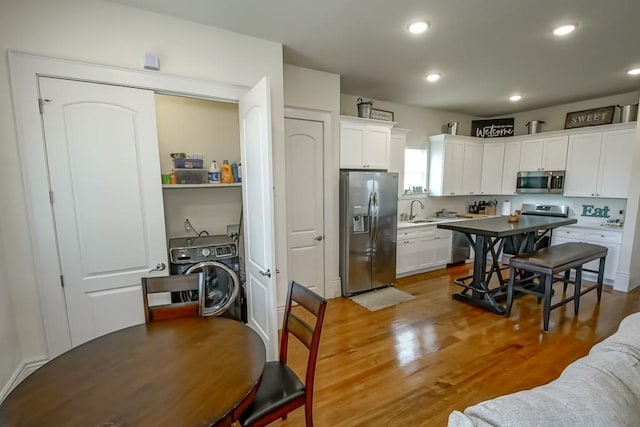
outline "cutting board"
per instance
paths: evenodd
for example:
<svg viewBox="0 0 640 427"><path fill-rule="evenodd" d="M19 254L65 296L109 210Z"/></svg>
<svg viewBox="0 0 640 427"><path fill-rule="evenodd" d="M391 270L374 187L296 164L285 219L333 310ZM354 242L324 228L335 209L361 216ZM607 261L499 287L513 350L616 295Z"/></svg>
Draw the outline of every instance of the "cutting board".
<svg viewBox="0 0 640 427"><path fill-rule="evenodd" d="M457 214L458 217L465 218L484 218L489 216L487 214L483 214L465 213L460 213L462 214Z"/></svg>

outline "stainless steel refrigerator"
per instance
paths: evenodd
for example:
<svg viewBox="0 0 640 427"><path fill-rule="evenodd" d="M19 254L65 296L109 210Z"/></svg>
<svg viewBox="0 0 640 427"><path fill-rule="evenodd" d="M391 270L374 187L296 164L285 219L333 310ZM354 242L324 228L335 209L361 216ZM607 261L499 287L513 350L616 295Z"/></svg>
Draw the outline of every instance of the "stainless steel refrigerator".
<svg viewBox="0 0 640 427"><path fill-rule="evenodd" d="M346 171L340 172L340 273L342 285L342 295L347 296L391 285L395 282L396 268L396 248L397 232L398 174L384 172Z"/></svg>

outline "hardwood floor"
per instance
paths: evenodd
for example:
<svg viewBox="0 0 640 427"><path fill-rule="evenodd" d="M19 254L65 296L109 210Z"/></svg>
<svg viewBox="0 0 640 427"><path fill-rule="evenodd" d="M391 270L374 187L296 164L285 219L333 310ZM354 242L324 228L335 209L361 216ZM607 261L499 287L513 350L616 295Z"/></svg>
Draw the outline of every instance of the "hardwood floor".
<svg viewBox="0 0 640 427"><path fill-rule="evenodd" d="M451 283L453 278L467 274L471 266L465 265L401 279L396 282L396 288L415 296L415 300L374 312L369 311L346 298L337 298L329 301L321 340L314 395L314 420L316 426L446 426L449 413L490 398L543 384L556 378L568 364L587 354L591 346L613 333L623 316L640 310L640 289L627 293L616 292L605 286L601 303L597 304L595 291L582 296L579 317L574 317L572 303L551 311L550 332L544 335L541 330L541 307L533 296L524 296L515 300L512 315L508 319L452 299L451 295L460 289ZM290 343L289 360L302 379L307 356L302 345ZM300 408L290 414L286 421L275 421L274 426L304 426L304 410ZM561 284L556 284L556 293L562 293ZM295 311L300 314L304 310L296 306Z"/></svg>

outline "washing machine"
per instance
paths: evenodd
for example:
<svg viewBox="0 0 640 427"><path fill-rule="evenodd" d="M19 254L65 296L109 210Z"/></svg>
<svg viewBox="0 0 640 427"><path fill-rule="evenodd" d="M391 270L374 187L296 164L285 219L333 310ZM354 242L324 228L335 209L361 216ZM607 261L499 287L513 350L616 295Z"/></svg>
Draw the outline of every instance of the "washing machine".
<svg viewBox="0 0 640 427"><path fill-rule="evenodd" d="M247 323L246 295L240 274L240 265L237 245L234 239L225 235L179 238L169 239L170 274L187 274L203 272L205 277L205 293L203 314L207 316L219 316L231 318ZM196 291L172 292L172 302L197 301L198 297Z"/></svg>

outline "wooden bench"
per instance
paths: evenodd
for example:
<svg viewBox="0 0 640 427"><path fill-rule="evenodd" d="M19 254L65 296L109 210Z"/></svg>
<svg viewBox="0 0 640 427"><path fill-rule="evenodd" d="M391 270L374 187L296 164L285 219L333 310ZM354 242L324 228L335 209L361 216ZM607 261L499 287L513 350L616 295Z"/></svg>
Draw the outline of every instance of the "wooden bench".
<svg viewBox="0 0 640 427"><path fill-rule="evenodd" d="M544 299L543 314L543 331L548 333L549 319L551 310L572 301L574 302L574 314L578 315L580 297L590 291L596 289L598 302L601 298L607 247L592 244L571 242L540 249L510 258L510 274L507 292L507 304L505 316L509 317L512 308L514 292L519 292L538 296L538 301ZM575 288L572 296L564 299L551 306L553 282L564 281L564 291L568 284L574 284ZM583 270L598 273L597 283L585 289L581 289ZM586 269L582 266L587 263L596 259L600 259L598 271ZM570 270L575 269L575 281L570 280ZM563 277L555 277L559 273L564 273ZM537 277L540 283L534 282Z"/></svg>

